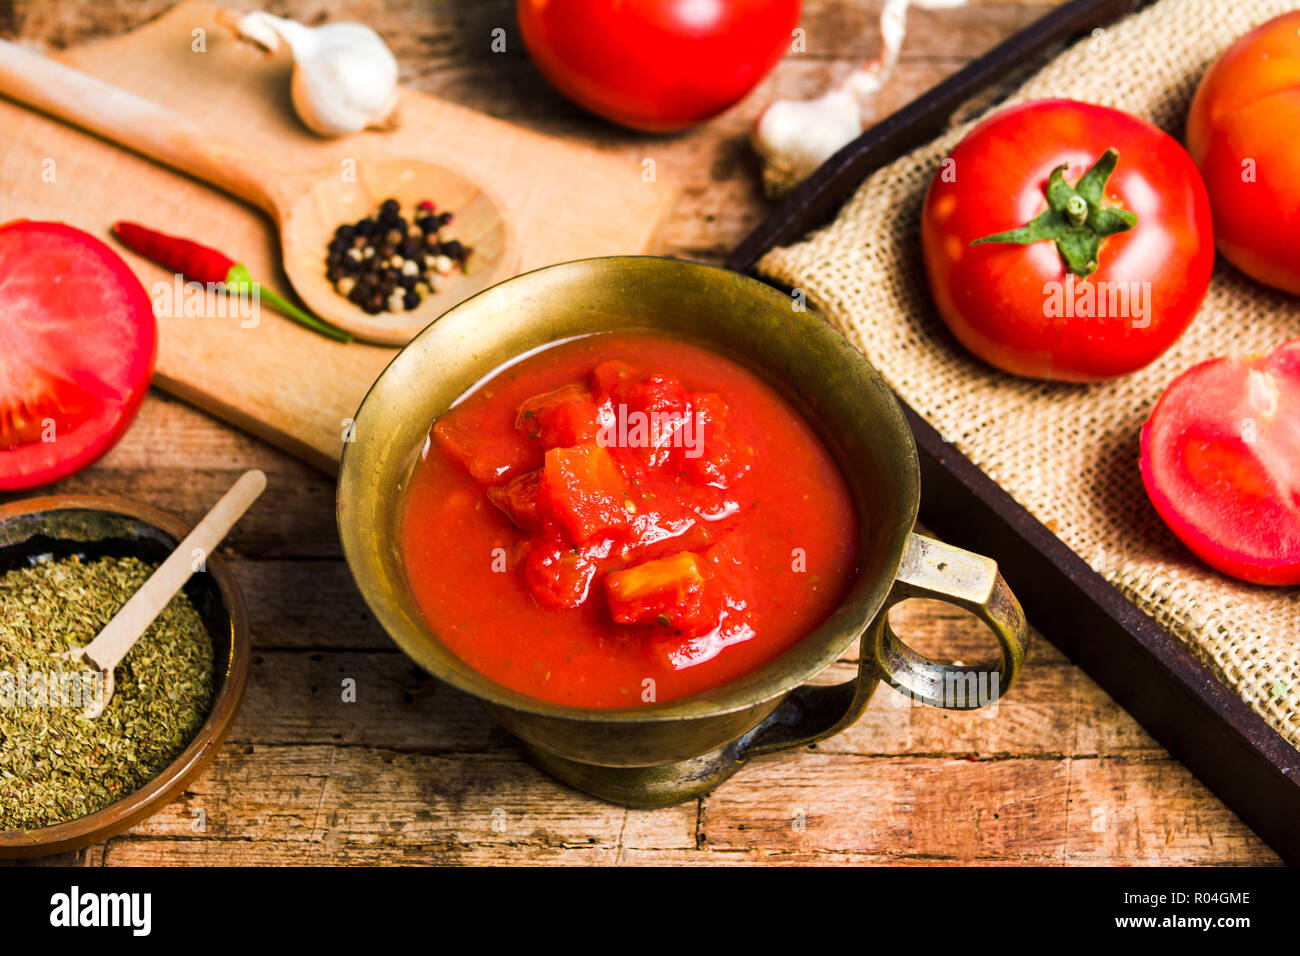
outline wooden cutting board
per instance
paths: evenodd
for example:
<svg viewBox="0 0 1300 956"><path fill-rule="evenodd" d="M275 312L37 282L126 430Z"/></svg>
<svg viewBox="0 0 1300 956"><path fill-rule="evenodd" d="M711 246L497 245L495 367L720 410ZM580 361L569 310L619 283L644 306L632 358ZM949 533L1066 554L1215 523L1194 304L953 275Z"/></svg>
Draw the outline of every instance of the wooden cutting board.
<svg viewBox="0 0 1300 956"><path fill-rule="evenodd" d="M57 55L64 62L187 115L215 137L299 168L327 167L363 150L424 159L469 171L504 202L517 236L518 272L582 257L652 251L657 230L671 209L676 191L665 181L644 182L640 165L520 128L418 92L403 89L399 130L324 141L302 128L288 99L291 62L286 53L271 57L236 41L214 21L216 6L187 1L134 33ZM174 308L170 274L118 247L153 297L161 335L155 384L330 472L335 470L349 421L369 387L395 353L393 348L331 342L265 309L251 329L215 295L205 295L187 310ZM6 100L0 98L0 222L21 218L62 220L108 240L109 224L125 218L201 241L231 255L281 291L288 291L271 222L260 213L214 189Z"/></svg>

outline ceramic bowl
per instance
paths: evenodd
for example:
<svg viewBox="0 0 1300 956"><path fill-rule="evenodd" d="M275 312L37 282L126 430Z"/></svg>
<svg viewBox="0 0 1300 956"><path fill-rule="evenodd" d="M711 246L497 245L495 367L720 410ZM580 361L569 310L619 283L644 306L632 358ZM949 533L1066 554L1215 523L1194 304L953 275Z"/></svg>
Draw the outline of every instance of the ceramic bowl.
<svg viewBox="0 0 1300 956"><path fill-rule="evenodd" d="M206 572L193 575L184 590L200 614L213 641L215 658L214 699L210 713L194 739L164 770L137 791L90 815L46 827L21 830L0 830L0 857L34 857L76 850L103 841L145 819L176 797L212 760L232 725L245 691L250 653L247 611L235 577L224 561L214 555L207 557ZM0 504L0 573L27 565L34 556L133 556L152 562L162 562L190 530L181 520L153 508L114 497L63 495Z"/></svg>

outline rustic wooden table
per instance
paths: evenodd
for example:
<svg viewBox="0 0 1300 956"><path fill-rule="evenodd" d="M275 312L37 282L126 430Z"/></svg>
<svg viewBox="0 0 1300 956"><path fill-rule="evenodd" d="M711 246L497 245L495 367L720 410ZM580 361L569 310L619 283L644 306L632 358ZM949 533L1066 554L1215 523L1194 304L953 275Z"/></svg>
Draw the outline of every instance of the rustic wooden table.
<svg viewBox="0 0 1300 956"><path fill-rule="evenodd" d="M709 797L662 811L629 811L570 791L532 768L471 700L422 674L393 646L369 615L342 562L334 524L332 479L156 390L127 436L104 460L56 490L118 494L145 501L195 521L244 468L259 467L270 476L270 491L223 547L248 597L255 649L247 698L231 736L211 768L163 812L109 842L51 862L93 865L165 864L618 863L823 863L1230 864L1278 862L1259 838L1046 640L1035 643L1018 689L991 714L957 714L913 706L886 688L852 730L800 753L755 762ZM549 89L532 67L517 36L511 0L410 0L398 3L280 0L268 9L303 20L358 19L379 28L398 56L406 83L523 125L637 159L651 156L685 187L679 208L666 229L666 252L717 264L767 211L746 133L759 109L775 96L810 96L878 51L880 0L804 0L807 52L789 56L751 97L715 121L679 137L648 137L621 131L581 113ZM880 116L899 107L978 54L1043 14L1052 0L973 0L967 9L913 13L900 69L877 103ZM0 0L0 35L61 47L127 31L164 11L168 1ZM897 609L896 624L921 649L969 659L983 642L968 619L940 605L912 602ZM495 27L508 30L507 55L487 55ZM355 678L357 702L341 701L340 681Z"/></svg>

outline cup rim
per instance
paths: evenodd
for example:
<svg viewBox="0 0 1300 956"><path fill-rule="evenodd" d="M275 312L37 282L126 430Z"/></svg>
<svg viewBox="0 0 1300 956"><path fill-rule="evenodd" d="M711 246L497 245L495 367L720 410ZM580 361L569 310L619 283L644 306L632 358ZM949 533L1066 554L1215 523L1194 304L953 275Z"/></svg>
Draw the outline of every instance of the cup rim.
<svg viewBox="0 0 1300 956"><path fill-rule="evenodd" d="M877 593L873 606L837 639L827 640L821 652L800 667L783 670L775 665L792 652L830 626L847 602L847 597L821 623L776 657L723 684L683 697L631 707L593 708L552 702L511 689L466 666L471 679L434 667L420 652L418 640L404 641L411 629L370 587L372 571L346 500L358 478L360 454L354 442L343 444L336 498L336 514L344 558L365 602L390 638L417 664L436 678L490 706L535 717L587 723L647 724L716 717L752 709L788 693L832 665L862 634L886 602L919 510L920 464L912 434L896 396L869 360L810 307L801 312L788 313L802 326L801 333L827 341L829 337L866 386L881 393L889 400L880 404L892 430L905 442L906 452L898 466L904 469L908 495L900 504L900 519L889 534L888 557L873 580ZM367 392L353 417L359 433L367 405L378 401L395 369L412 360L441 320L497 293L507 285L539 278L566 269L610 268L627 263L644 263L646 268L670 268L697 275L721 275L763 299L789 307L789 297L760 280L722 268L665 256L627 255L592 257L543 266L500 281L453 306L424 328L388 363ZM442 643L425 621L417 637ZM749 689L739 688L767 670L774 671ZM784 379L779 370L768 370Z"/></svg>
<svg viewBox="0 0 1300 956"><path fill-rule="evenodd" d="M227 735L245 695L251 650L246 603L233 572L219 554L206 557L206 569L220 593L229 618L230 648L228 659L214 662L225 670L208 715L188 745L167 766L140 787L103 808L81 817L42 827L0 831L0 857L35 857L77 850L107 840L160 810L210 764ZM191 529L180 519L156 508L116 496L65 494L29 498L0 504L0 524L22 516L60 511L98 511L138 520L180 542Z"/></svg>

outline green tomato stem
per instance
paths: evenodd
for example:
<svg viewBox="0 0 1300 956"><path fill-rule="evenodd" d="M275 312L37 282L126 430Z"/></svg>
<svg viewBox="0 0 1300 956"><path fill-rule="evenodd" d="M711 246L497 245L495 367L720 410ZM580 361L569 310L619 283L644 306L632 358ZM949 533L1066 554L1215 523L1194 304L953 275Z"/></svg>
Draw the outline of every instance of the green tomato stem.
<svg viewBox="0 0 1300 956"><path fill-rule="evenodd" d="M1064 179L1065 164L1052 170L1046 189L1047 209L1024 226L978 239L970 244L998 243L1027 244L1047 240L1054 241L1067 270L1085 278L1097 269L1099 252L1103 239L1107 236L1133 228L1137 221L1136 213L1103 204L1105 185L1117 163L1119 151L1110 147L1072 187Z"/></svg>

